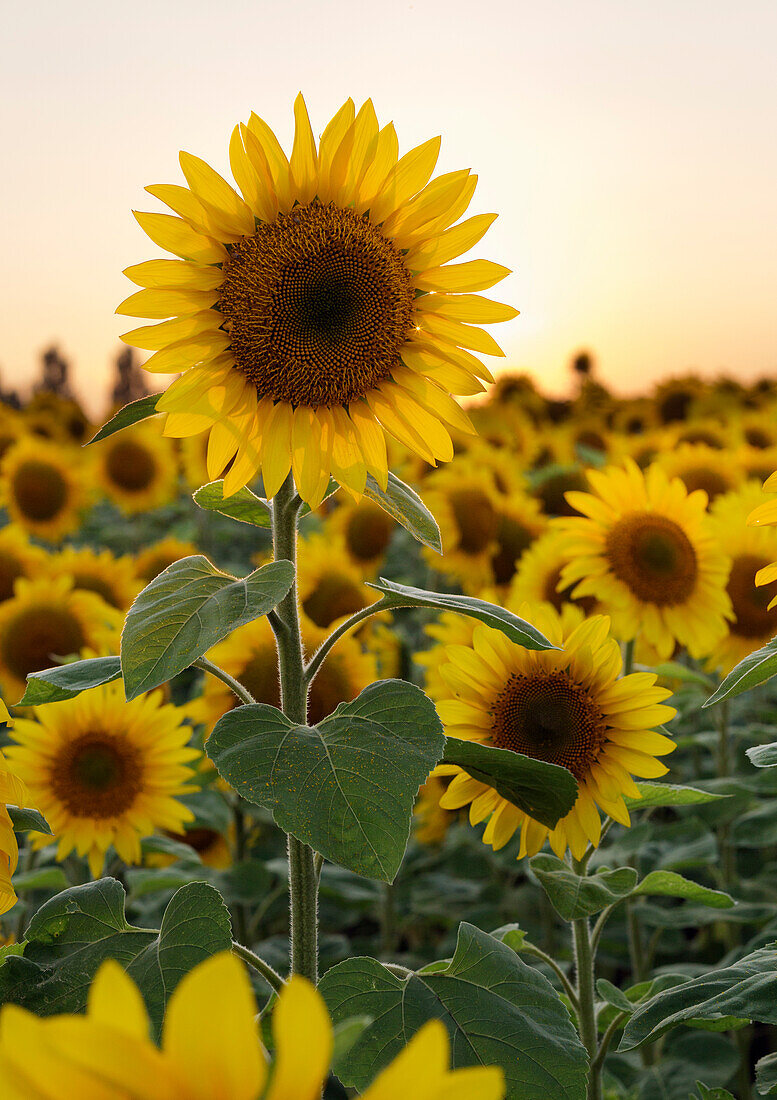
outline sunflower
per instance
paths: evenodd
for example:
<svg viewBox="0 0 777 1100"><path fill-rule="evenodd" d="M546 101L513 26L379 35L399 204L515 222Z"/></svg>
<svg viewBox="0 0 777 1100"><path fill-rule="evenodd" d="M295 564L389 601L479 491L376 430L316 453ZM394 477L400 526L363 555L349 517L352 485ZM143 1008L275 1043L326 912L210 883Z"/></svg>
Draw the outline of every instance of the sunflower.
<svg viewBox="0 0 777 1100"><path fill-rule="evenodd" d="M575 507L570 503L567 494L585 492L588 487L587 473L579 465L563 466L553 464L544 467L534 475L530 494L537 499L546 515L553 517L569 517L577 514Z"/></svg>
<svg viewBox="0 0 777 1100"><path fill-rule="evenodd" d="M767 481L777 466L777 446L764 449L759 449L744 445L736 451L736 460L741 469L746 480L757 482L761 487Z"/></svg>
<svg viewBox="0 0 777 1100"><path fill-rule="evenodd" d="M385 489L387 475L384 430L432 464L453 457L447 425L469 431L469 420L451 394L471 394L473 378L493 379L473 352L503 355L493 338L477 325L514 318L516 310L478 295L508 275L508 269L484 260L444 266L479 242L496 215L479 215L459 223L473 196L476 180L467 170L448 173L430 182L441 140L433 138L399 158L393 124L380 128L370 100L357 111L349 99L328 124L317 148L302 95L295 100L296 131L290 160L265 122L255 115L231 134L230 163L243 196L197 156L181 152L180 163L189 188L163 184L147 188L180 217L140 212L136 219L155 243L182 259L148 261L125 271L142 289L119 306L119 313L163 321L125 334L125 342L154 352L144 368L161 373L183 371L157 405L167 416L165 434L180 437L209 431L208 470L222 469L234 457L223 491L229 496L262 471L265 495L272 498L291 468L302 497L314 506L322 501L330 475L359 495L369 471Z"/></svg>
<svg viewBox="0 0 777 1100"><path fill-rule="evenodd" d="M322 630L332 629L344 619L361 610L377 599L376 593L364 584L364 571L349 560L344 544L333 540L325 534L315 534L306 539L300 556L298 576L298 589L300 605L306 617L317 627Z"/></svg>
<svg viewBox="0 0 777 1100"><path fill-rule="evenodd" d="M15 905L17 898L11 881L18 862L18 845L6 804L25 806L30 805L30 798L24 785L11 769L1 749L0 752L0 916ZM0 699L0 722L9 725L11 721L7 708Z"/></svg>
<svg viewBox="0 0 777 1100"><path fill-rule="evenodd" d="M44 550L31 544L20 527L12 524L0 530L0 603L13 597L15 583L21 576L28 579L41 574L48 558Z"/></svg>
<svg viewBox="0 0 777 1100"><path fill-rule="evenodd" d="M66 398L52 392L41 392L34 395L24 411L27 417L40 415L47 416L57 424L59 431L63 437L77 444L84 444L91 434L92 425L78 402L71 398Z"/></svg>
<svg viewBox="0 0 777 1100"><path fill-rule="evenodd" d="M666 774L667 768L655 758L673 751L675 742L652 728L672 718L676 711L662 702L672 693L656 685L655 674L639 673L620 677L622 662L618 642L609 636L609 620L605 615L584 619L582 611L567 604L560 615L548 605L524 605L520 614L532 622L560 649L532 652L508 640L500 631L477 624L471 646L448 646L440 672L448 691L436 705L448 735L514 751L569 769L578 781L579 793L573 809L551 830L454 765L440 765L433 774L454 776L439 805L451 811L469 804L472 825L489 818L482 840L498 850L521 828L520 856L537 854L547 838L559 858L569 848L575 858L581 858L589 842L598 846L601 824L597 806L623 825L631 822L622 796L640 797L631 775L650 778Z"/></svg>
<svg viewBox="0 0 777 1100"><path fill-rule="evenodd" d="M389 514L377 504L365 497L356 502L346 499L340 502L325 522L324 531L326 539L332 536L338 545L343 545L349 559L364 576L374 576L382 565L397 524Z"/></svg>
<svg viewBox="0 0 777 1100"><path fill-rule="evenodd" d="M7 449L0 466L0 496L12 520L29 533L50 542L55 542L78 527L81 519L81 512L88 502L88 494L82 462L78 461L71 450L27 436Z"/></svg>
<svg viewBox="0 0 777 1100"><path fill-rule="evenodd" d="M34 707L35 719L17 719L11 734L15 743L7 750L9 759L53 830L60 862L74 849L80 857L87 857L93 878L100 876L108 849L112 846L128 865L141 862L140 840L161 828L179 833L194 814L177 799L189 791L193 772L187 763L201 755L198 750L187 747L191 728L182 723L182 711L163 702L162 692L153 692L126 703L120 681L83 692L71 700ZM39 848L51 842L48 836L38 836L34 842Z"/></svg>
<svg viewBox="0 0 777 1100"><path fill-rule="evenodd" d="M559 590L562 571L571 559L567 550L568 536L553 525L524 552L509 588L505 606L510 607L527 602L532 603L547 602L560 612L564 604L578 605L588 614L593 612L596 602L592 597L575 598L572 593L573 584Z"/></svg>
<svg viewBox="0 0 777 1100"><path fill-rule="evenodd" d="M242 684L258 702L280 707L277 653L274 635L265 616L237 629L225 640L209 651L208 658ZM364 652L354 637L346 636L339 641L328 657L312 684L308 702L310 723L315 724L334 711L340 702L351 701L366 687L377 679L375 656ZM228 687L214 677L206 676L202 696L189 705L189 712L194 719L204 723L210 731L217 721L237 704L236 697ZM313 652L325 634L303 617L303 641L307 650Z"/></svg>
<svg viewBox="0 0 777 1100"><path fill-rule="evenodd" d="M743 442L748 446L757 450L767 450L777 447L777 424L775 426L773 410L755 413L750 413L743 417L739 423L738 430Z"/></svg>
<svg viewBox="0 0 777 1100"><path fill-rule="evenodd" d="M90 989L86 1016L60 1015L41 1018L11 1004L0 1012L0 1084L5 1100L50 1100L53 1096L84 1100L203 1100L316 1100L321 1094L333 1054L334 1030L323 998L305 978L296 975L282 988L271 1018L274 1054L271 1066L264 1050L255 996L243 965L227 951L205 960L184 975L169 1000L159 1049L149 1039L149 1021L141 993L119 964L111 959L103 963ZM364 1100L384 1100L409 1095L415 1100L455 1100L468 1095L483 1100L502 1100L504 1089L503 1071L496 1066L449 1070L450 1046L445 1024L433 1019L417 1030L408 1044L363 1093Z"/></svg>
<svg viewBox="0 0 777 1100"><path fill-rule="evenodd" d="M670 479L654 464L645 474L629 459L623 467L587 472L594 493L569 492L570 503L583 516L564 520L563 527L569 535L567 552L572 560L562 569L561 582L565 587L575 583L574 597L594 596L612 617L614 634L625 642L641 634L663 661L670 657L676 642L684 645L693 658L705 657L726 633L726 619L731 617L731 604L725 589L730 561L716 543L705 515L707 496L702 490L688 494L679 478Z"/></svg>
<svg viewBox="0 0 777 1100"><path fill-rule="evenodd" d="M777 558L777 530L767 527L756 529L746 526L747 518L761 498L760 486L751 483L738 491L718 498L711 510L711 526L722 550L731 558L732 564L727 586L733 609L733 616L728 633L711 652L708 664L712 670L719 669L726 673L750 653L772 639L777 633L777 576L766 584L756 585L756 577Z"/></svg>
<svg viewBox="0 0 777 1100"><path fill-rule="evenodd" d="M669 427L668 432L675 445L684 444L700 444L716 450L727 450L735 440L735 436L730 427L716 418L704 418L694 417L689 423L679 424Z"/></svg>
<svg viewBox="0 0 777 1100"><path fill-rule="evenodd" d="M165 569L176 561L198 553L198 547L192 542L187 542L171 536L148 547L135 556L135 570L137 575L144 584L148 584Z"/></svg>
<svg viewBox="0 0 777 1100"><path fill-rule="evenodd" d="M659 384L656 388L653 397L659 421L663 424L668 424L691 419L695 408L705 391L704 385L698 377L694 375L671 378Z"/></svg>
<svg viewBox="0 0 777 1100"><path fill-rule="evenodd" d="M132 514L153 509L169 503L176 494L178 478L177 460L172 443L163 437L154 424L141 424L110 437L98 446L97 475L105 494L125 512Z"/></svg>
<svg viewBox="0 0 777 1100"><path fill-rule="evenodd" d="M414 809L414 831L417 842L429 846L437 846L443 842L451 825L459 815L456 811L443 809L440 802L450 784L450 778L443 778L436 776L430 776L425 783L420 786Z"/></svg>
<svg viewBox="0 0 777 1100"><path fill-rule="evenodd" d="M731 450L719 450L702 443L692 443L686 442L657 456L656 462L665 472L669 478L679 477L689 493L700 489L704 491L710 503L723 494L731 492L739 486L744 478L739 462L732 460Z"/></svg>
<svg viewBox="0 0 777 1100"><path fill-rule="evenodd" d="M113 607L126 612L139 590L140 586L136 573L135 561L128 555L117 557L108 550L96 551L86 548L78 549L67 547L49 559L48 568L49 576L55 577L65 575L73 579L74 589L94 592Z"/></svg>
<svg viewBox="0 0 777 1100"><path fill-rule="evenodd" d="M17 700L25 692L27 675L53 666L58 659L82 654L85 649L116 652L121 615L92 592L76 591L70 578L63 576L55 578L19 579L16 583L14 597L0 604L0 685L6 698Z"/></svg>

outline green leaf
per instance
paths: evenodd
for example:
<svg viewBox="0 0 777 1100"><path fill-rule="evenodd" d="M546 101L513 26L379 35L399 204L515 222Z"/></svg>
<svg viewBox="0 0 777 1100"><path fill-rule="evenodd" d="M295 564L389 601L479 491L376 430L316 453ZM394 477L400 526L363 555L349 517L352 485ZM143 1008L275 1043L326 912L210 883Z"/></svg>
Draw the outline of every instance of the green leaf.
<svg viewBox="0 0 777 1100"><path fill-rule="evenodd" d="M759 1095L769 1095L777 1093L777 1053L772 1053L761 1058L756 1064L756 1085Z"/></svg>
<svg viewBox="0 0 777 1100"><path fill-rule="evenodd" d="M777 766L777 742L752 747L746 750L746 754L754 766L761 768L767 768Z"/></svg>
<svg viewBox="0 0 777 1100"><path fill-rule="evenodd" d="M419 688L400 680L386 680L369 686L352 702L340 704L334 712L315 727L296 725L273 706L261 704L240 707L221 717L205 746L221 775L247 800L270 808L277 826L308 844L327 859L366 877L392 881L399 867L408 839L414 798L419 787L441 756L444 740L434 706Z"/></svg>
<svg viewBox="0 0 777 1100"><path fill-rule="evenodd" d="M629 1015L633 1013L635 1006L629 999L624 992L605 979L598 979L596 982L596 990L601 1000L615 1008L620 1012L623 1012Z"/></svg>
<svg viewBox="0 0 777 1100"><path fill-rule="evenodd" d="M439 528L435 519L416 492L389 471L386 493L382 490L372 476L368 474L364 492L364 496L376 503L411 534L415 539L438 553L442 554L442 543Z"/></svg>
<svg viewBox="0 0 777 1100"><path fill-rule="evenodd" d="M87 445L96 443L120 431L156 414L156 403L162 395L161 392L143 397L124 406L104 425L97 432Z"/></svg>
<svg viewBox="0 0 777 1100"><path fill-rule="evenodd" d="M219 893L203 881L184 885L172 898L163 917L160 931L135 928L127 922L124 909L125 895L119 881L108 878L68 889L49 900L33 915L27 931L24 957L6 957L0 965L0 1003L16 1003L42 1016L81 1012L85 1008L88 989L100 964L107 958L117 959L133 978L144 996L155 1030L159 1031L167 1002L179 980L198 962L232 945L229 915Z"/></svg>
<svg viewBox="0 0 777 1100"><path fill-rule="evenodd" d="M543 824L551 828L570 811L577 798L578 788L574 776L564 768L514 752L454 738L446 738L442 763L459 765L472 777L494 788L503 797Z"/></svg>
<svg viewBox="0 0 777 1100"><path fill-rule="evenodd" d="M735 1100L735 1097L727 1089L720 1087L708 1087L700 1081L696 1081L696 1086L699 1095L698 1100Z"/></svg>
<svg viewBox="0 0 777 1100"><path fill-rule="evenodd" d="M637 786L641 795L640 799L625 797L627 808L636 810L659 807L676 806L684 806L708 803L729 797L727 794L718 794L687 786L650 782L637 782Z"/></svg>
<svg viewBox="0 0 777 1100"><path fill-rule="evenodd" d="M551 854L541 854L530 859L530 866L555 909L564 920L569 921L593 915L628 896L633 890L638 878L637 871L629 867L606 870L587 876L579 876L562 860Z"/></svg>
<svg viewBox="0 0 777 1100"><path fill-rule="evenodd" d="M738 847L759 849L777 842L777 803L771 800L736 819L733 823L731 830L731 842Z"/></svg>
<svg viewBox="0 0 777 1100"><path fill-rule="evenodd" d="M271 562L242 579L218 571L202 554L176 561L158 575L136 598L126 618L121 641L121 664L124 676L126 696L129 700L164 683L189 666L235 629L265 614L276 606L289 590L294 579L294 568L289 561Z"/></svg>
<svg viewBox="0 0 777 1100"><path fill-rule="evenodd" d="M712 908L731 908L736 904L733 898L727 893L702 886L674 872L657 870L649 873L639 884L633 892L635 895L664 896L676 897L688 899Z"/></svg>
<svg viewBox="0 0 777 1100"><path fill-rule="evenodd" d="M67 888L68 880L62 868L57 866L35 868L29 871L15 874L13 878L13 886L17 892L40 889L58 891Z"/></svg>
<svg viewBox="0 0 777 1100"><path fill-rule="evenodd" d="M689 683L695 683L710 691L715 690L716 684L712 678L696 670L678 662L668 661L653 667L639 665L639 669L655 673L659 678L668 679L674 679Z"/></svg>
<svg viewBox="0 0 777 1100"><path fill-rule="evenodd" d="M469 924L461 924L454 958L442 969L401 979L376 960L356 957L329 969L318 985L336 1024L353 1016L367 1016L373 1019L337 1069L342 1083L363 1090L428 1020L440 1019L450 1033L453 1067L501 1064L507 1081L506 1100L583 1100L586 1094L586 1055L567 1012L549 981L536 969L525 964L509 947Z"/></svg>
<svg viewBox="0 0 777 1100"><path fill-rule="evenodd" d="M12 806L6 806L15 832L35 831L48 835L52 835L52 830L41 813L37 809Z"/></svg>
<svg viewBox="0 0 777 1100"><path fill-rule="evenodd" d="M777 637L764 646L745 657L723 680L715 692L703 703L703 707L708 707L727 698L736 696L768 680L777 673Z"/></svg>
<svg viewBox="0 0 777 1100"><path fill-rule="evenodd" d="M756 951L728 967L702 975L674 989L660 993L637 1011L626 1026L619 1050L629 1050L656 1039L665 1032L681 1024L699 1021L717 1021L730 1016L773 1024L777 1023L777 948L770 946Z"/></svg>
<svg viewBox="0 0 777 1100"><path fill-rule="evenodd" d="M24 695L17 705L38 705L73 698L81 692L113 681L121 676L121 664L118 656L107 656L77 661L42 670L28 675L28 682Z"/></svg>
<svg viewBox="0 0 777 1100"><path fill-rule="evenodd" d="M227 498L223 498L223 479L206 484L193 492L193 499L202 509L219 513L240 522L267 529L272 527L272 514L267 502L256 495L246 486Z"/></svg>
<svg viewBox="0 0 777 1100"><path fill-rule="evenodd" d="M376 589L383 597L382 604L383 608L425 607L443 611L456 612L472 617L505 634L512 641L532 650L557 649L537 629L508 610L475 598L456 594L438 593L414 588L380 578L377 582L367 582L369 587Z"/></svg>

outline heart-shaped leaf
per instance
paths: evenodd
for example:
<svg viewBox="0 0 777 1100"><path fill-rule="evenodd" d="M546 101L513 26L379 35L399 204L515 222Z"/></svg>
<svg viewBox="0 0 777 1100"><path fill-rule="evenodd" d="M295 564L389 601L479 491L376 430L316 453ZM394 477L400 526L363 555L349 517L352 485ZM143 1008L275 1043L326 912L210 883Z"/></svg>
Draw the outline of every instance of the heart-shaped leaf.
<svg viewBox="0 0 777 1100"><path fill-rule="evenodd" d="M235 629L267 613L281 601L291 586L294 576L293 564L283 560L267 564L244 578L236 578L218 571L203 555L195 555L173 563L154 579L136 598L126 618L121 641L121 665L124 677L126 696L129 700L164 683L190 665Z"/></svg>
<svg viewBox="0 0 777 1100"><path fill-rule="evenodd" d="M156 414L156 403L163 394L155 393L136 400L124 406L99 429L92 439L88 441L88 445L96 443L120 431Z"/></svg>
<svg viewBox="0 0 777 1100"><path fill-rule="evenodd" d="M551 854L540 854L531 859L530 864L532 871L538 879L553 906L564 920L569 921L593 915L628 896L634 890L638 877L636 870L626 867L603 871L585 876L578 875L562 860Z"/></svg>
<svg viewBox="0 0 777 1100"><path fill-rule="evenodd" d="M57 666L29 674L27 686L24 695L17 705L38 705L72 698L81 692L113 681L121 676L121 665L119 656L108 656L77 661Z"/></svg>
<svg viewBox="0 0 777 1100"><path fill-rule="evenodd" d="M442 763L459 765L473 778L492 786L503 797L543 824L551 828L571 810L577 798L578 786L574 776L564 768L513 752L455 738L446 738Z"/></svg>
<svg viewBox="0 0 777 1100"><path fill-rule="evenodd" d="M463 614L477 619L486 625L499 630L511 640L529 649L542 650L556 648L534 627L506 609L479 599L462 595L426 591L380 578L375 582L367 582L369 587L376 589L383 597L379 604L382 609L405 607L423 607Z"/></svg>
<svg viewBox="0 0 777 1100"><path fill-rule="evenodd" d="M505 1072L508 1100L578 1100L585 1098L587 1056L567 1011L549 981L536 969L525 964L508 946L469 924L461 924L454 959L440 968L402 978L371 958L352 958L331 968L323 977L319 987L336 1024L352 1017L369 1017L372 1021L338 1065L338 1075L344 1084L363 1090L428 1020L440 1019L450 1033L453 1067L501 1065Z"/></svg>
<svg viewBox="0 0 777 1100"><path fill-rule="evenodd" d="M444 743L440 722L431 701L416 687L402 680L385 680L369 686L354 701L339 705L335 712L314 727L294 724L278 709L262 704L239 707L220 718L205 747L221 775L248 801L270 808L278 827L307 843L329 860L366 877L392 881L400 865L408 840L413 804L418 788L440 757Z"/></svg>

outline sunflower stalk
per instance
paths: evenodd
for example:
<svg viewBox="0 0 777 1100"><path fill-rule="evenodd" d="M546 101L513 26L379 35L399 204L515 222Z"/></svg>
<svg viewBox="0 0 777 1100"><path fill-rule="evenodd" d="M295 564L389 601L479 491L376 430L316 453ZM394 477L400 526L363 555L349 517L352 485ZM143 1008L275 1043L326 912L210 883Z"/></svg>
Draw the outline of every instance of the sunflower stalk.
<svg viewBox="0 0 777 1100"><path fill-rule="evenodd" d="M289 833L288 842L290 913L291 971L302 975L315 984L318 979L318 876L315 863L315 854L310 847ZM296 579L290 590L275 610L278 622L274 629L278 654L282 711L293 722L303 725L307 722L307 686L301 636ZM296 568L297 523L301 502L294 489L293 477L290 473L274 498L272 522L274 561L288 560Z"/></svg>
<svg viewBox="0 0 777 1100"><path fill-rule="evenodd" d="M580 1037L588 1053L589 1059L589 1070L586 1096L588 1100L602 1100L601 1076L601 1070L603 1059L599 1046L595 1001L595 955L592 945L589 921L586 916L572 921L573 941L576 981L577 1009ZM582 876L586 876L588 860L584 857L580 860L574 860L573 865L576 873Z"/></svg>

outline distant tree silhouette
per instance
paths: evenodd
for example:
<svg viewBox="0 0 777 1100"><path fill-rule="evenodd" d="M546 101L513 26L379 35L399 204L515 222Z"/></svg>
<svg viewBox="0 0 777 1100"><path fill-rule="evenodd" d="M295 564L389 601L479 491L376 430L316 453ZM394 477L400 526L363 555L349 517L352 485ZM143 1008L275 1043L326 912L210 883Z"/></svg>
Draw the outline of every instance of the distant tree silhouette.
<svg viewBox="0 0 777 1100"><path fill-rule="evenodd" d="M51 393L64 398L73 398L69 380L70 364L60 353L56 346L52 346L42 354L42 372L40 381L33 386L34 393Z"/></svg>
<svg viewBox="0 0 777 1100"><path fill-rule="evenodd" d="M585 351L580 351L573 358L571 364L573 371L578 375L582 377L590 376L593 372L594 362L593 358L589 352Z"/></svg>
<svg viewBox="0 0 777 1100"><path fill-rule="evenodd" d="M112 394L112 400L115 405L124 405L147 395L148 391L142 371L136 361L134 349L127 347L117 357L115 365L116 369L116 379Z"/></svg>

